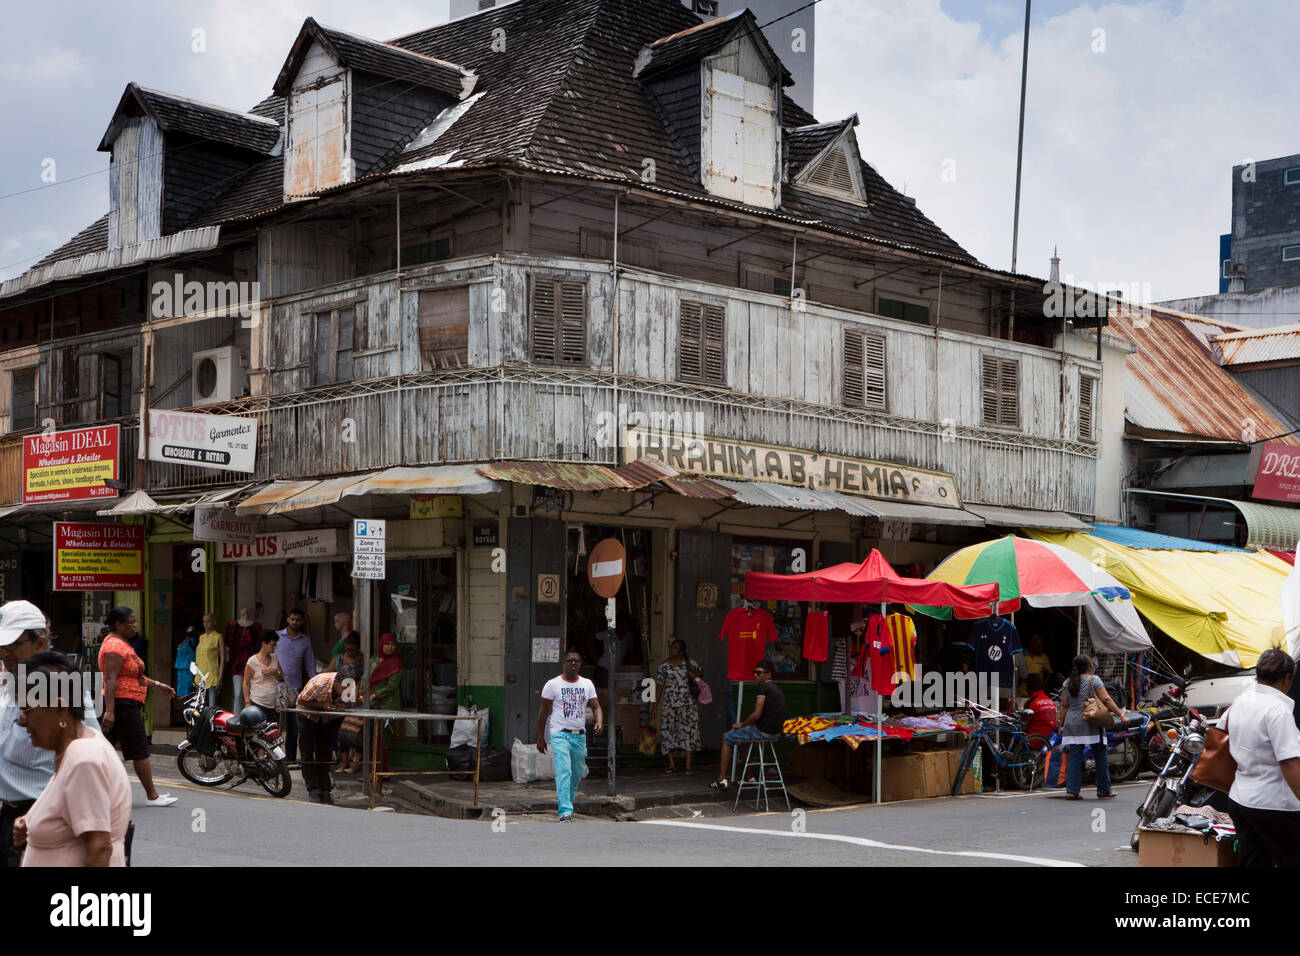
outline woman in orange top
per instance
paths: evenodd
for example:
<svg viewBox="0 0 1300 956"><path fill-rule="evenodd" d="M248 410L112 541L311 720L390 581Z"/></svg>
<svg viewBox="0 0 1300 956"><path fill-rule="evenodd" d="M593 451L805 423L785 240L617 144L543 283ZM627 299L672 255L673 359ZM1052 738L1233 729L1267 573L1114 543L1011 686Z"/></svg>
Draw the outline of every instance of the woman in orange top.
<svg viewBox="0 0 1300 956"><path fill-rule="evenodd" d="M104 679L104 713L100 720L102 731L109 742L121 746L124 758L131 761L145 791L148 806L167 806L176 802L176 797L158 793L153 781L147 740L142 713L147 689L152 686L173 699L176 692L171 686L147 677L145 664L131 647L130 642L136 635L136 616L129 607L117 607L110 611L106 621L109 632L100 646L99 667Z"/></svg>

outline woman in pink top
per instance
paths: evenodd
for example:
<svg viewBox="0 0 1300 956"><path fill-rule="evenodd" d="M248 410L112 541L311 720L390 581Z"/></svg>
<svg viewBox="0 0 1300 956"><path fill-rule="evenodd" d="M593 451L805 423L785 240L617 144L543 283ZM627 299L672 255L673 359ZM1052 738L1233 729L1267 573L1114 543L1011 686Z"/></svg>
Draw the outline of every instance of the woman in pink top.
<svg viewBox="0 0 1300 956"><path fill-rule="evenodd" d="M28 697L29 706L22 708L19 724L27 728L34 746L55 752L55 773L26 815L15 820L13 837L15 846L26 846L22 866L94 867L125 866L125 839L130 819L132 796L125 770L114 749L100 733L82 725L83 707L66 699L55 699L60 680L69 682L75 700L83 699L77 680L81 676L61 654L44 651L27 660L27 678L45 683L46 693Z"/></svg>

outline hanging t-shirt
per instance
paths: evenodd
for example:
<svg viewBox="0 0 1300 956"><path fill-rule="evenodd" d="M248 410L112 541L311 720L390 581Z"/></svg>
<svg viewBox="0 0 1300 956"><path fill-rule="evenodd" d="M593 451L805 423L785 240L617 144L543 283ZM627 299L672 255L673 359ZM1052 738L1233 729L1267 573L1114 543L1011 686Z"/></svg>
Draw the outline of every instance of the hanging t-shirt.
<svg viewBox="0 0 1300 956"><path fill-rule="evenodd" d="M548 736L563 730L585 731L586 723L586 712L589 701L596 698L596 692L594 684L590 679L582 677L573 682L566 681L562 675L549 680L544 686L541 694L542 698L552 702L547 728Z"/></svg>
<svg viewBox="0 0 1300 956"><path fill-rule="evenodd" d="M885 618L885 632L888 637L893 654L894 673L906 673L909 680L916 680L916 662L915 651L916 635L912 618L903 613L894 613Z"/></svg>
<svg viewBox="0 0 1300 956"><path fill-rule="evenodd" d="M751 681L754 665L763 660L769 643L776 641L776 629L771 615L764 609L749 610L741 606L730 611L725 618L719 639L728 644L728 680Z"/></svg>
<svg viewBox="0 0 1300 956"><path fill-rule="evenodd" d="M896 686L892 676L900 669L896 663L894 651L886 626L886 618L879 614L873 614L868 619L864 635L864 642L852 672L852 676L869 679L871 690L878 694L891 695Z"/></svg>
<svg viewBox="0 0 1300 956"><path fill-rule="evenodd" d="M1014 657L1022 651L1016 628L1009 620L994 617L973 622L969 641L975 649L974 670L978 672L997 676L999 696L1008 696L1014 689Z"/></svg>
<svg viewBox="0 0 1300 956"><path fill-rule="evenodd" d="M829 618L827 612L821 611L809 611L805 624L803 648L803 659L811 661L824 661L828 660Z"/></svg>

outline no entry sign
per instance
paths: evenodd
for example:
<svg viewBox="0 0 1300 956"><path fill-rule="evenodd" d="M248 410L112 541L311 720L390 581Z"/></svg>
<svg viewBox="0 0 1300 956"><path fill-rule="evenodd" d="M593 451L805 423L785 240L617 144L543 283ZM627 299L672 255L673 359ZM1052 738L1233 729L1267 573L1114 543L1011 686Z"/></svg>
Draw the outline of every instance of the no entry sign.
<svg viewBox="0 0 1300 956"><path fill-rule="evenodd" d="M624 579L626 562L625 550L620 542L614 538L606 538L595 545L589 556L587 573L589 582L595 593L602 598L611 598L616 594Z"/></svg>

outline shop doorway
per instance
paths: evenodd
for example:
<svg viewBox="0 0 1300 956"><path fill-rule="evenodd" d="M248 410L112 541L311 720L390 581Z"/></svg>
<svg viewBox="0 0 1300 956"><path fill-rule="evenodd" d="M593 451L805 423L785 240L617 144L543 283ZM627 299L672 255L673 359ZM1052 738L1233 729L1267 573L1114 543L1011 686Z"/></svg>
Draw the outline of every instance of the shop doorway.
<svg viewBox="0 0 1300 956"><path fill-rule="evenodd" d="M383 633L393 633L402 665L400 687L402 709L445 713L445 697L455 692L457 676L458 580L457 558L453 555L439 557L391 560L387 564L386 580L377 584L375 645ZM420 721L416 732L423 743L445 743L450 732L443 722Z"/></svg>

